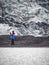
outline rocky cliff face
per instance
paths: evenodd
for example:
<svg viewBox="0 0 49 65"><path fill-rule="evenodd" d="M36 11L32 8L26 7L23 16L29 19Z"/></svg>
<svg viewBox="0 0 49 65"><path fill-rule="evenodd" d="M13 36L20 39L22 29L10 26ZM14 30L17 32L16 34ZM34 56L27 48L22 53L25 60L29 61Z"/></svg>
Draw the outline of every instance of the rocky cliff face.
<svg viewBox="0 0 49 65"><path fill-rule="evenodd" d="M2 3L2 8L1 6L2 12L2 16L0 18L0 26L1 24L0 29L0 34L10 34L8 33L12 30L14 30L16 34L17 35L27 35L40 36L44 36L42 35L46 36L44 35L49 36L49 11L46 9L42 7L35 2L28 2L28 0L27 1L19 0L3 0ZM2 29L1 30L1 28L2 28ZM4 30L4 33L3 32Z"/></svg>

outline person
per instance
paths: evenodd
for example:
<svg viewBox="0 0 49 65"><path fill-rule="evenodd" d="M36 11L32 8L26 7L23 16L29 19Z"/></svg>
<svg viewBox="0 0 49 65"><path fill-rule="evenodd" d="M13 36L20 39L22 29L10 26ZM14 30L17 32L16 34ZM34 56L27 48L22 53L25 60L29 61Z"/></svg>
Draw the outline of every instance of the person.
<svg viewBox="0 0 49 65"><path fill-rule="evenodd" d="M15 34L13 30L11 34L11 31L10 33L11 45L14 45Z"/></svg>

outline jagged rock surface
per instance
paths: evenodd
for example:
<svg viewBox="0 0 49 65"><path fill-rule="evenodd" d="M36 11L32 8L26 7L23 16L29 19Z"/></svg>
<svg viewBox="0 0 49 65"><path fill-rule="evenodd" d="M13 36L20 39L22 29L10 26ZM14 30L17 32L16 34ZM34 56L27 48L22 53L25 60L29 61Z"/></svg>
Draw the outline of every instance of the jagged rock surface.
<svg viewBox="0 0 49 65"><path fill-rule="evenodd" d="M3 0L2 3L3 3L1 7L2 9L2 17L0 17L0 34L10 34L8 33L12 30L14 30L17 36L18 35L27 35L40 36L44 36L42 35L47 36L49 36L49 11L46 9L37 4L36 2L32 3L27 1L28 2L21 1L17 0L19 1L15 0ZM1 28L2 28L2 29L1 30ZM3 32L4 30L4 33Z"/></svg>

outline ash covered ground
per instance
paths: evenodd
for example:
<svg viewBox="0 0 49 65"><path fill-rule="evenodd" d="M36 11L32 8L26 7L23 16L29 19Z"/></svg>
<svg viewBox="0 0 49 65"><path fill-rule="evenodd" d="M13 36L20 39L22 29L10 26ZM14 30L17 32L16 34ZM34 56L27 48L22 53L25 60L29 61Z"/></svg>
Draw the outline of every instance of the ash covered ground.
<svg viewBox="0 0 49 65"><path fill-rule="evenodd" d="M49 65L49 48L0 48L0 65Z"/></svg>

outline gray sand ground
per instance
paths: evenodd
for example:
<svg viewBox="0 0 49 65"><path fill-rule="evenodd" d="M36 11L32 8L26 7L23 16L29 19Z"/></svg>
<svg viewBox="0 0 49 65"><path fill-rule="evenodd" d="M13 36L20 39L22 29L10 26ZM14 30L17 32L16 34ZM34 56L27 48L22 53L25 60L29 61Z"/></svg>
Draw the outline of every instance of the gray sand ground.
<svg viewBox="0 0 49 65"><path fill-rule="evenodd" d="M39 37L27 36L16 36L15 38L15 42L14 40L15 44L11 46L11 42L10 37L6 35L2 35L1 37L0 35L0 47L49 47L49 37Z"/></svg>

